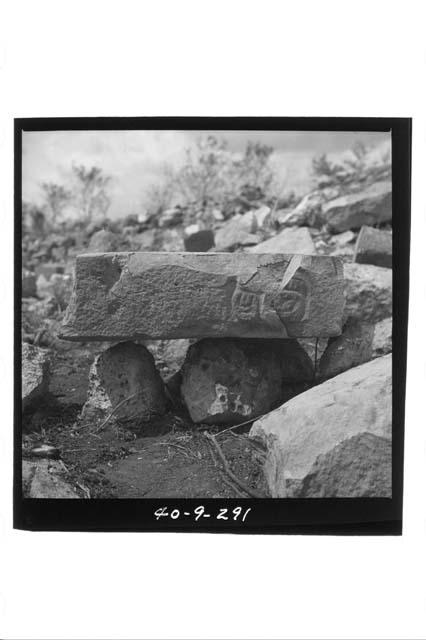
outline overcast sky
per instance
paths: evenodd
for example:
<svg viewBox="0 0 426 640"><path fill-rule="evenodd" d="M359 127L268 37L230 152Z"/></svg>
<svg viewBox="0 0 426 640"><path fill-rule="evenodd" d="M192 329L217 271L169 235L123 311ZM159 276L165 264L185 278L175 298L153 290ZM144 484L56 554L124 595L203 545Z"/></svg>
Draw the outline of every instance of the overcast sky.
<svg viewBox="0 0 426 640"><path fill-rule="evenodd" d="M115 216L139 212L143 206L144 194L149 186L158 181L164 163L179 164L186 148L190 147L200 135L213 134L228 141L229 146L234 152L242 151L249 140L258 141L273 146L276 151L273 160L278 172L290 189L302 190L308 182L311 158L321 153L339 154L349 149L358 139L370 147L389 144L390 134L385 133L347 132L323 132L201 131L142 131L77 131L31 132L23 133L23 200L40 203L40 182L52 181L66 184L69 180L72 163L99 166L112 177L112 203L109 214Z"/></svg>

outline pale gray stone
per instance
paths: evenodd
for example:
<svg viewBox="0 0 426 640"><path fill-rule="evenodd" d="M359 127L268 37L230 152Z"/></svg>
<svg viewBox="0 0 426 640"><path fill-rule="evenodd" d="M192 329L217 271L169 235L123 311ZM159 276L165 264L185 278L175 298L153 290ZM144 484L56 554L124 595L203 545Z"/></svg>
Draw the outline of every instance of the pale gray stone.
<svg viewBox="0 0 426 640"><path fill-rule="evenodd" d="M60 463L50 460L38 460L37 462L23 461L23 492L25 497L37 499L79 499L79 496L73 487L64 478L64 470Z"/></svg>
<svg viewBox="0 0 426 640"><path fill-rule="evenodd" d="M374 183L359 193L345 195L330 201L322 205L322 217L332 231L337 233L345 231L349 229L358 229L365 225L370 225L392 220L392 185L391 181L383 181Z"/></svg>
<svg viewBox="0 0 426 640"><path fill-rule="evenodd" d="M27 343L22 343L22 407L24 409L38 401L47 393L49 384L50 356L49 351Z"/></svg>
<svg viewBox="0 0 426 640"><path fill-rule="evenodd" d="M368 322L375 323L387 317L392 316L392 270L371 265L366 265L354 263L345 263L344 268L345 288L346 300L344 314L345 319L351 317Z"/></svg>
<svg viewBox="0 0 426 640"><path fill-rule="evenodd" d="M308 228L306 227L290 227L285 229L278 234L263 242L246 250L249 252L258 253L287 253L311 255L316 253L315 247Z"/></svg>
<svg viewBox="0 0 426 640"><path fill-rule="evenodd" d="M306 497L391 497L391 449L389 445L392 437L392 360L390 354L347 371L293 398L274 411L254 423L249 436L260 438L267 447L267 456L264 469L271 496L277 498ZM366 457L370 461L364 466L361 461Z"/></svg>

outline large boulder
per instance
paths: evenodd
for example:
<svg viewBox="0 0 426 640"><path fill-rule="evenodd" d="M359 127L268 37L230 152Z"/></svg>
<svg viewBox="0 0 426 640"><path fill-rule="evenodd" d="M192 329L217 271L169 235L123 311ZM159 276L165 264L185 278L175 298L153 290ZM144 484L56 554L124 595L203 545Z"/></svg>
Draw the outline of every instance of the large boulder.
<svg viewBox="0 0 426 640"><path fill-rule="evenodd" d="M354 263L345 263L344 268L345 289L346 299L344 314L345 319L351 317L367 322L375 323L387 317L392 317L392 270L371 265L366 265Z"/></svg>
<svg viewBox="0 0 426 640"><path fill-rule="evenodd" d="M374 328L374 324L364 323L350 318L345 325L342 334L337 337L329 339L329 343L320 360L318 374L319 378L324 379L335 376L349 369L364 363L372 359Z"/></svg>
<svg viewBox="0 0 426 640"><path fill-rule="evenodd" d="M96 358L90 370L89 379L88 397L82 411L82 420L85 422L102 420L114 410L115 419L120 422L146 421L157 415L163 414L166 409L166 400L163 383L159 373L156 368L152 354L143 346L129 342L124 342L107 349Z"/></svg>
<svg viewBox="0 0 426 640"><path fill-rule="evenodd" d="M290 227L285 229L275 236L251 248L246 251L257 253L289 253L310 255L316 253L315 247L307 227Z"/></svg>
<svg viewBox="0 0 426 640"><path fill-rule="evenodd" d="M296 340L270 340L206 339L193 344L189 349L182 371L182 380L181 393L193 421L197 423L216 424L234 424L257 417L295 394L301 388L300 383L312 382L313 376L313 368L310 359Z"/></svg>
<svg viewBox="0 0 426 640"><path fill-rule="evenodd" d="M354 254L354 262L365 264L370 264L382 267L392 268L392 232L382 230L367 226L363 226L360 231L356 244Z"/></svg>
<svg viewBox="0 0 426 640"><path fill-rule="evenodd" d="M334 497L391 497L392 458L391 453L392 423L392 362L390 354L347 371L293 398L271 413L255 422L250 431L251 436L261 439L268 449L264 470L271 496L277 498Z"/></svg>
<svg viewBox="0 0 426 640"><path fill-rule="evenodd" d="M50 359L49 351L27 343L22 343L22 408L25 409L33 405L42 398L47 393L49 385Z"/></svg>
<svg viewBox="0 0 426 640"><path fill-rule="evenodd" d="M322 218L333 232L337 233L345 231L349 229L358 229L365 225L373 225L379 223L390 221L392 218L392 185L391 181L384 181L375 183L358 193L345 195L330 201L322 205Z"/></svg>
<svg viewBox="0 0 426 640"><path fill-rule="evenodd" d="M270 338L328 336L340 334L344 301L342 264L337 258L283 254L251 254L242 253L123 253L78 256L76 262L76 278L72 297L65 318L61 337L80 341L86 339L112 341L122 339L164 339L210 337L249 337Z"/></svg>

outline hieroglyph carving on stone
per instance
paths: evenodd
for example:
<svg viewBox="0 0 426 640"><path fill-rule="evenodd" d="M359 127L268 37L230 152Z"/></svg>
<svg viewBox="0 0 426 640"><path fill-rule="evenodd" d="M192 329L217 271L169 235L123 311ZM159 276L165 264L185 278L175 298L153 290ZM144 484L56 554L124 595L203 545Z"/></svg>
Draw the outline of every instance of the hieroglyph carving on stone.
<svg viewBox="0 0 426 640"><path fill-rule="evenodd" d="M261 320L275 326L280 323L285 330L285 322L295 322L305 320L309 314L311 290L310 280L308 272L300 267L301 261L301 256L295 256L292 260L286 263L284 275L280 285L273 286L273 292L265 293L256 292L248 286L238 281L232 297L232 320L236 322Z"/></svg>

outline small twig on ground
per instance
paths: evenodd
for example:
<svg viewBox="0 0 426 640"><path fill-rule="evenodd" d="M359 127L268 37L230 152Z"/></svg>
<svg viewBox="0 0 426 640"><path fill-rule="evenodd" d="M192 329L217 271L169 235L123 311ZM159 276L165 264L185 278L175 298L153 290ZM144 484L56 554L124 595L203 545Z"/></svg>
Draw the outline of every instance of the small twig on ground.
<svg viewBox="0 0 426 640"><path fill-rule="evenodd" d="M97 433L103 429L121 406L122 406L127 402L133 398L139 393L135 392L118 403L116 406L108 416L101 424L101 425L91 432L92 434L93 435Z"/></svg>
<svg viewBox="0 0 426 640"><path fill-rule="evenodd" d="M240 487L244 491L249 495L254 498L261 498L265 497L263 494L250 487L243 481L236 476L232 471L223 453L223 452L214 435L210 434L207 431L203 433L207 439L211 442L219 456L225 471L232 481Z"/></svg>
<svg viewBox="0 0 426 640"><path fill-rule="evenodd" d="M261 418L267 415L267 413L258 416L250 419L241 423L236 424L229 427L221 431L216 434L216 437L241 426L252 423Z"/></svg>
<svg viewBox="0 0 426 640"><path fill-rule="evenodd" d="M90 499L91 497L90 491L89 489L78 482L76 482L76 484L83 492L87 499Z"/></svg>
<svg viewBox="0 0 426 640"><path fill-rule="evenodd" d="M239 487L228 478L224 471L219 472L221 473L222 481L229 487L237 494L241 497L246 498L248 494L245 493L240 490Z"/></svg>
<svg viewBox="0 0 426 640"><path fill-rule="evenodd" d="M170 442L157 442L150 445L151 446L145 448L145 450L149 449L152 447L159 445L167 446L171 446L176 448L182 451L188 458L191 457L197 460L199 459L187 448L183 447L183 446L176 443Z"/></svg>

